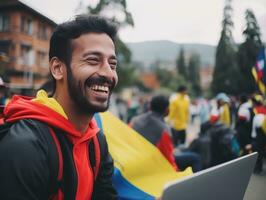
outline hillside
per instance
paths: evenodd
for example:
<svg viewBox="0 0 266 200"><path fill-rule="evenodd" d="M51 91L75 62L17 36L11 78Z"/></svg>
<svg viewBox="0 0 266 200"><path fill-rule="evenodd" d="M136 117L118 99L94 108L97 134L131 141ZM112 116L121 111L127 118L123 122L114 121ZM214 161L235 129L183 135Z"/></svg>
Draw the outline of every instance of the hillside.
<svg viewBox="0 0 266 200"><path fill-rule="evenodd" d="M127 43L127 45L130 49L132 53L132 60L137 62L141 62L143 63L145 67L149 67L150 65L156 61L160 61L168 64L174 66L174 64L179 53L181 47L183 47L187 55L191 54L192 52L196 52L200 55L202 66L214 65L215 52L216 48L215 46L202 44L181 44L169 41L165 41L161 40L163 41L149 41L134 43Z"/></svg>

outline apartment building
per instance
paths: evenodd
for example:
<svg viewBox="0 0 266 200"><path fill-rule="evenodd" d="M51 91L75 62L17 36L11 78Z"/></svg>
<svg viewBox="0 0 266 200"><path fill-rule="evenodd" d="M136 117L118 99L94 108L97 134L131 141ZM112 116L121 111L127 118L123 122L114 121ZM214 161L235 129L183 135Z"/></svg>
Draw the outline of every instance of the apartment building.
<svg viewBox="0 0 266 200"><path fill-rule="evenodd" d="M56 25L52 20L35 10L21 1L17 0L0 0L0 56L5 59L1 61L2 63L1 67L5 69L1 70L5 78L9 83L10 88L19 88L23 89L32 88L37 88L46 81L49 72L48 63L49 39Z"/></svg>

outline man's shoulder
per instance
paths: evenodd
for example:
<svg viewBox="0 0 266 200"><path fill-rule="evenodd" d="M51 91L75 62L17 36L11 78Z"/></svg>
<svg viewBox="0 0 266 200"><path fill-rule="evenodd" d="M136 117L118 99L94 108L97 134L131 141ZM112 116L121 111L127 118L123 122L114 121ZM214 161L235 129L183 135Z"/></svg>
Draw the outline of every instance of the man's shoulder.
<svg viewBox="0 0 266 200"><path fill-rule="evenodd" d="M49 144L52 144L52 139L50 135L44 132L49 131L49 128L45 129L45 126L41 126L39 123L34 120L20 120L12 124L8 131L6 132L4 137L0 140L0 156L3 156L3 160L6 154L13 160L23 160L23 158L30 161L31 159L37 161L44 158L48 154Z"/></svg>
<svg viewBox="0 0 266 200"><path fill-rule="evenodd" d="M150 113L148 111L147 113L143 113L133 117L132 120L132 122L144 121L142 120L149 118Z"/></svg>
<svg viewBox="0 0 266 200"><path fill-rule="evenodd" d="M19 120L15 122L10 123L11 125L10 130L16 129L16 130L20 132L20 128L23 129L31 130L29 129L39 130L41 131L44 127L48 127L49 126L45 123L38 120L32 119L23 119Z"/></svg>
<svg viewBox="0 0 266 200"><path fill-rule="evenodd" d="M6 136L2 139L9 143L13 143L16 145L31 143L33 143L37 141L40 142L47 142L47 137L49 136L50 138L49 130L47 125L39 121L31 119L25 119L17 121L11 124L9 129L6 134Z"/></svg>

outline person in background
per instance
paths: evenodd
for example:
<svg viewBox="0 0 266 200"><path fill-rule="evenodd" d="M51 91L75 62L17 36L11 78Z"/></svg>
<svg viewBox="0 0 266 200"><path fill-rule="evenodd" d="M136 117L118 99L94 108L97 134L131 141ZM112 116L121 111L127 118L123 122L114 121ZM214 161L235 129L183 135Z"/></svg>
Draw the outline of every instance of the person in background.
<svg viewBox="0 0 266 200"><path fill-rule="evenodd" d="M253 108L255 115L253 119L252 128L252 132L251 134L252 140L251 144L246 146L246 150L247 148L250 152L255 151L259 152L258 153L258 159L257 159L254 171L255 173L259 174L262 172L263 168L263 161L265 153L266 137L266 109L264 103L263 105L264 100L262 96L257 94L252 96L252 100L253 104Z"/></svg>
<svg viewBox="0 0 266 200"><path fill-rule="evenodd" d="M7 88L2 78L0 76L0 106L3 106L7 104L9 100L7 96Z"/></svg>
<svg viewBox="0 0 266 200"><path fill-rule="evenodd" d="M150 102L150 111L139 115L132 118L129 125L146 139L158 148L165 157L171 164L176 170L178 170L173 153L174 148L171 137L169 128L164 121L164 117L168 115L168 110L169 102L167 97L160 95L152 98Z"/></svg>
<svg viewBox="0 0 266 200"><path fill-rule="evenodd" d="M115 50L116 27L105 19L97 16L79 15L72 20L58 25L53 33L50 41L49 60L49 66L54 85L50 97L44 90L38 91L37 96L33 98L14 96L4 110L4 121L12 124L0 145L0 189L1 199L40 200L49 199L58 200L69 199L84 200L95 199L99 200L106 199L117 199L117 194L112 184L113 162L109 154L106 140L93 117L95 113L106 111L108 108L111 94L118 81L117 72L117 60Z"/></svg>
<svg viewBox="0 0 266 200"><path fill-rule="evenodd" d="M216 97L216 107L212 108L210 119L211 122L213 123L217 121L218 120L223 124L224 124L229 127L231 126L231 122L230 105L229 107L230 100L228 96L224 93L219 93Z"/></svg>
<svg viewBox="0 0 266 200"><path fill-rule="evenodd" d="M199 114L200 124L203 124L209 121L210 115L210 106L207 99L203 98L200 98L198 102L199 102Z"/></svg>
<svg viewBox="0 0 266 200"><path fill-rule="evenodd" d="M196 153L188 152L180 152L176 155L174 155L174 148L171 136L171 130L164 120L164 118L168 115L169 109L169 101L167 97L162 95L158 95L151 98L150 104L150 110L147 112L139 115L135 117L130 121L129 125L146 139L151 143L157 147L173 167L174 169L179 170L179 165L183 171L186 167L191 166L194 172L201 170L200 157Z"/></svg>
<svg viewBox="0 0 266 200"><path fill-rule="evenodd" d="M252 130L252 123L254 115L252 104L251 100L250 102L247 96L243 94L240 98L240 104L237 113L236 119L236 123L235 127L238 138L238 139L242 153L243 154L247 154L248 152L246 148L246 146L252 142L251 134Z"/></svg>
<svg viewBox="0 0 266 200"><path fill-rule="evenodd" d="M253 95L251 99L253 104L253 109L255 114L264 114L265 116L266 112L266 108L263 102L264 102L263 96L261 95L256 94L254 95Z"/></svg>
<svg viewBox="0 0 266 200"><path fill-rule="evenodd" d="M199 105L197 100L195 99L193 99L190 104L190 108L189 110L191 122L192 124L194 123L196 118L199 114Z"/></svg>
<svg viewBox="0 0 266 200"><path fill-rule="evenodd" d="M177 95L170 101L169 111L169 115L167 117L167 122L171 125L172 129L172 133L174 145L177 146L180 144L184 144L186 140L186 129L189 122L190 112L189 114L190 101L189 97L187 93L187 89L186 86L180 85L177 91Z"/></svg>

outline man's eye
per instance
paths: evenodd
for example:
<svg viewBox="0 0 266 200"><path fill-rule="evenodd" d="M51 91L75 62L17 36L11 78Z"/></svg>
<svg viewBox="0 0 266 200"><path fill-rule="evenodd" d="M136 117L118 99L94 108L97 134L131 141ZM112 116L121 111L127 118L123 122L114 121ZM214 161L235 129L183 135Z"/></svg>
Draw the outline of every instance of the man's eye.
<svg viewBox="0 0 266 200"><path fill-rule="evenodd" d="M99 59L95 58L88 58L86 61L90 64L98 64L99 63Z"/></svg>
<svg viewBox="0 0 266 200"><path fill-rule="evenodd" d="M109 64L112 69L116 69L117 65L117 62L113 61L115 62L109 62Z"/></svg>

